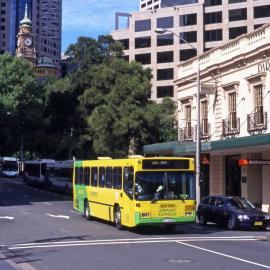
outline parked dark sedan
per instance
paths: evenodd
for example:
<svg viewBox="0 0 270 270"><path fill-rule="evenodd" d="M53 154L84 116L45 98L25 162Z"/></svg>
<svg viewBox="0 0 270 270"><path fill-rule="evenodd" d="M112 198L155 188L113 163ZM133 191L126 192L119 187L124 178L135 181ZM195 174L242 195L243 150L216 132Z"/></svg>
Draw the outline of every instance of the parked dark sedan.
<svg viewBox="0 0 270 270"><path fill-rule="evenodd" d="M200 225L206 225L208 221L224 225L226 225L228 229L232 230L238 227L249 227L247 228L255 227L264 230L270 225L270 218L269 214L263 212L255 208L255 206L245 198L238 197L216 196L208 196L203 198L198 207L197 214Z"/></svg>

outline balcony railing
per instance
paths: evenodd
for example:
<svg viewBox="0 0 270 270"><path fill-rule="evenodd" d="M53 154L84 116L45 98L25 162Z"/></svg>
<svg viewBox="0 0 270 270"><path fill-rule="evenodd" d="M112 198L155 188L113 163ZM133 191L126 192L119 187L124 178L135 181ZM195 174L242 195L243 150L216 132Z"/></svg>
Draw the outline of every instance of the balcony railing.
<svg viewBox="0 0 270 270"><path fill-rule="evenodd" d="M206 119L203 119L201 124L200 133L200 139L202 140L206 140L210 138L211 130L210 125Z"/></svg>
<svg viewBox="0 0 270 270"><path fill-rule="evenodd" d="M190 126L192 125L188 126L184 128L180 128L179 131L179 140L182 141L193 141L194 139L194 129Z"/></svg>
<svg viewBox="0 0 270 270"><path fill-rule="evenodd" d="M222 134L224 137L229 136L234 136L239 134L240 132L240 118L235 117L234 115L230 115L228 118L223 120L222 123Z"/></svg>
<svg viewBox="0 0 270 270"><path fill-rule="evenodd" d="M267 112L256 112L247 115L247 129L249 133L260 132L267 129Z"/></svg>

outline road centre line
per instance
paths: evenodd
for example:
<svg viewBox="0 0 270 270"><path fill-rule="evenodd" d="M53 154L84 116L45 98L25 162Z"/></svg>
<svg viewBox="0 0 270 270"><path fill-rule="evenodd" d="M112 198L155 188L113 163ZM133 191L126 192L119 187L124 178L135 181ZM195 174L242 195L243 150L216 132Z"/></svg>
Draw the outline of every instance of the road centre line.
<svg viewBox="0 0 270 270"><path fill-rule="evenodd" d="M200 247L186 243L181 242L183 241L176 242L179 244L180 244L197 249L211 253L225 257L229 258L243 262L254 265L262 267L268 269L270 269L270 266L261 264L247 260L237 257L233 256L223 253Z"/></svg>
<svg viewBox="0 0 270 270"><path fill-rule="evenodd" d="M9 247L9 250L29 249L42 248L68 247L81 246L87 246L110 245L133 244L163 243L174 243L179 241L183 242L206 241L257 241L259 240L253 237L245 238L239 237L241 238L227 238L227 239L223 237L219 238L203 238L198 237L198 240L194 237L187 238L189 237L184 238L148 238L126 239L119 239L97 240L93 240L71 241L55 242L33 243L19 244Z"/></svg>
<svg viewBox="0 0 270 270"><path fill-rule="evenodd" d="M10 247L9 250L17 250L28 249L43 248L47 248L66 247L85 246L91 246L110 245L114 245L133 244L139 244L168 243L177 243L177 241L175 240L152 240L147 241L131 241L133 242L128 241L122 242L124 241L116 242L108 242L90 243L92 242L84 243L64 244L58 244L44 245L24 246ZM240 239L228 240L226 239L225 241L259 241L256 239ZM194 240L181 240L181 242L185 241L186 242L194 242ZM204 241L205 243L205 240L201 240L199 241ZM224 241L225 240L218 240L220 241Z"/></svg>
<svg viewBox="0 0 270 270"><path fill-rule="evenodd" d="M116 239L104 239L88 240L68 241L51 242L47 242L35 243L37 242L18 244L12 246L20 246L33 245L40 244L38 245L47 244L57 244L76 243L95 242L105 242L124 241L138 241L157 240L172 240L176 241L187 240L191 239L192 240L199 239L203 240L210 239L217 239L221 240L226 239L232 240L233 239L241 240L239 239L252 240L258 240L257 237L253 236L238 236L218 237L194 237L190 236L192 237L154 237L148 238L150 237L140 238L126 238L120 239L122 238Z"/></svg>

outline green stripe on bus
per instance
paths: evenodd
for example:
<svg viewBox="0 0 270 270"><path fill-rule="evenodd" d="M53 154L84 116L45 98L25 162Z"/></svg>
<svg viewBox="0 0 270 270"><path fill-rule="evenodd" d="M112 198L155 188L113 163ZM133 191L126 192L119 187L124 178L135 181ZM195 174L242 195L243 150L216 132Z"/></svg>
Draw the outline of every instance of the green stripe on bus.
<svg viewBox="0 0 270 270"><path fill-rule="evenodd" d="M135 213L135 223L136 225L143 224L152 224L154 223L165 224L167 223L163 221L166 220L166 218L140 218L140 213ZM171 219L172 221L171 223L189 223L194 223L195 221L195 217L193 216L189 217L183 217L171 218L167 218L167 219Z"/></svg>
<svg viewBox="0 0 270 270"><path fill-rule="evenodd" d="M84 211L84 201L85 199L89 200L88 199L87 193L86 186L76 185L74 186L75 190L76 198L78 201L78 209L82 214Z"/></svg>
<svg viewBox="0 0 270 270"><path fill-rule="evenodd" d="M83 161L75 161L74 164L75 167L82 167L83 165Z"/></svg>

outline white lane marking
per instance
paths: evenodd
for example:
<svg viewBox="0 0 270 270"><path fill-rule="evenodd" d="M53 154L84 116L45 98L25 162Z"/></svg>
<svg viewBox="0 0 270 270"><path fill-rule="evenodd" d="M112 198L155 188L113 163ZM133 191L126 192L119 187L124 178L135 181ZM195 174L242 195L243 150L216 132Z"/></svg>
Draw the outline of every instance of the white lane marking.
<svg viewBox="0 0 270 270"><path fill-rule="evenodd" d="M46 202L41 202L44 204L48 205L53 206L53 204Z"/></svg>
<svg viewBox="0 0 270 270"><path fill-rule="evenodd" d="M270 269L270 266L261 264L259 263L254 262L237 257L229 255L224 253L218 252L208 249L207 249L193 245L186 243L181 242L183 241L177 241L177 243L187 246L204 251L218 255L229 258L243 262L254 265L269 269Z"/></svg>
<svg viewBox="0 0 270 270"><path fill-rule="evenodd" d="M131 244L136 244L159 243L171 243L179 241L189 242L200 241L257 241L259 240L253 237L241 238L243 237L237 238L227 238L227 239L223 237L219 238L209 238L204 239L199 237L196 240L196 237L174 238L169 238L166 237L162 238L151 238L119 239L91 240L69 241L53 242L33 243L29 243L13 245L9 249L29 249L40 248L57 247L61 247L84 246L104 245Z"/></svg>
<svg viewBox="0 0 270 270"><path fill-rule="evenodd" d="M256 236L229 236L227 237L157 237L146 238L148 237L141 238L131 238L107 239L87 240L69 241L49 242L45 242L39 243L40 245L45 244L56 244L75 243L96 242L104 242L125 241L137 241L158 240L171 240L175 241L188 240L207 240L207 239L211 240L215 239L216 240L243 240L241 239L248 240L258 240ZM20 246L33 245L37 244L33 242L31 243L17 244L13 246Z"/></svg>
<svg viewBox="0 0 270 270"><path fill-rule="evenodd" d="M57 218L70 219L70 216L60 215L56 215L48 214L48 213L45 215L52 217Z"/></svg>
<svg viewBox="0 0 270 270"><path fill-rule="evenodd" d="M15 217L5 216L0 216L0 219L6 219L11 220L15 219Z"/></svg>
<svg viewBox="0 0 270 270"><path fill-rule="evenodd" d="M42 248L46 248L65 247L84 246L89 246L108 245L114 245L133 244L140 244L167 243L177 243L177 241L173 240L160 240L156 239L158 240L140 241L134 241L106 242L101 242L97 243L93 242L80 243L64 244L57 244L53 243L49 245L42 245L42 244L30 246L18 246L10 247L9 250L29 249ZM237 240L225 240L227 241L257 241L257 239L251 239L253 240L247 239L241 239ZM183 241L190 242L194 242L194 240L181 240ZM199 241L204 241L205 243L205 240L201 240ZM225 241L224 240L220 240L223 241Z"/></svg>

